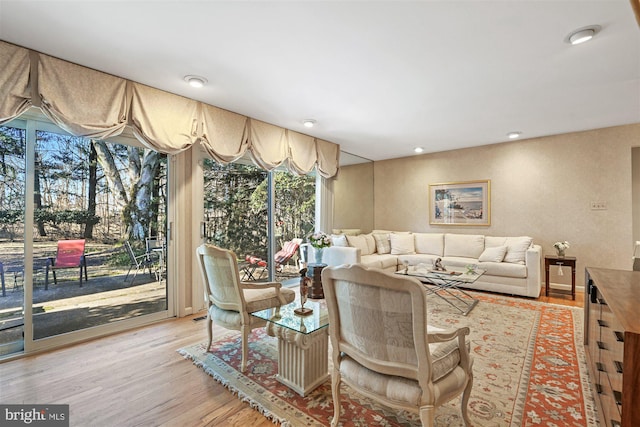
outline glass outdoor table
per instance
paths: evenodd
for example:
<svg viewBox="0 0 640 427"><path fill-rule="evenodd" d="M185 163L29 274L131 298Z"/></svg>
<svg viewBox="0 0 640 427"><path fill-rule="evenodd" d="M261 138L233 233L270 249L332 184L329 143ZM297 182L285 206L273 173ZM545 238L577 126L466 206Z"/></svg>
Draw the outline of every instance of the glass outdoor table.
<svg viewBox="0 0 640 427"><path fill-rule="evenodd" d="M278 339L278 373L275 377L278 381L304 396L321 384L329 377L328 368L328 312L324 301L307 301L304 306L313 310L311 314L303 316L294 313L295 309L300 307L300 301L295 301L279 308L279 315L276 309L269 309L251 313L251 315L267 321L266 330L267 334Z"/></svg>
<svg viewBox="0 0 640 427"><path fill-rule="evenodd" d="M478 303L479 301L458 286L475 282L486 271L478 269L474 269L472 273L463 267L455 267L447 266L445 271L437 271L420 264L416 266L409 266L395 273L415 277L428 287L428 292L437 295L461 312L465 316L469 314Z"/></svg>

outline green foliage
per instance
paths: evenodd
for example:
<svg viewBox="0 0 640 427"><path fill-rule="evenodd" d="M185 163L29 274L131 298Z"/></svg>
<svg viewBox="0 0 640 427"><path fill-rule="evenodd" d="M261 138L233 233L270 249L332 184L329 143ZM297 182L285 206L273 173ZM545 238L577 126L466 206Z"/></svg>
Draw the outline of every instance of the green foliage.
<svg viewBox="0 0 640 427"><path fill-rule="evenodd" d="M100 218L85 210L63 210L55 211L47 209L36 209L34 213L34 221L53 225L66 224L96 224L100 222Z"/></svg>
<svg viewBox="0 0 640 427"><path fill-rule="evenodd" d="M0 224L5 225L11 225L23 221L23 210L0 210Z"/></svg>
<svg viewBox="0 0 640 427"><path fill-rule="evenodd" d="M233 250L240 257L250 254L266 257L266 229L267 219L266 212L256 212L251 210L250 203L251 196L260 183L266 179L266 172L255 167L241 164L222 165L208 160L205 169L205 210L208 240L212 243Z"/></svg>
<svg viewBox="0 0 640 427"><path fill-rule="evenodd" d="M205 213L208 242L233 250L241 260L247 254L267 258L267 172L251 165L234 164L222 165L209 160L205 164ZM284 172L276 172L275 177L275 199L276 235L279 245L295 237L304 237L313 229L315 208L315 178L311 176L297 176Z"/></svg>
<svg viewBox="0 0 640 427"><path fill-rule="evenodd" d="M315 214L315 178L311 176L299 176L279 171L274 174L275 188L275 214L276 236L279 240L279 245L294 238L303 238L313 231ZM251 207L254 212L263 212L266 217L267 201L267 182L265 179L251 196Z"/></svg>

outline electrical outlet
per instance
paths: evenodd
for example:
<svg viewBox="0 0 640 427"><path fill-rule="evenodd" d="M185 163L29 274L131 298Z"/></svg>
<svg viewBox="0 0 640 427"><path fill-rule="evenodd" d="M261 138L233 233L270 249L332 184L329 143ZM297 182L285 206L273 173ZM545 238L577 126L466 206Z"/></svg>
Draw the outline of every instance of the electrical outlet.
<svg viewBox="0 0 640 427"><path fill-rule="evenodd" d="M606 210L607 208L607 203L602 201L592 201L590 205L591 206L591 210Z"/></svg>

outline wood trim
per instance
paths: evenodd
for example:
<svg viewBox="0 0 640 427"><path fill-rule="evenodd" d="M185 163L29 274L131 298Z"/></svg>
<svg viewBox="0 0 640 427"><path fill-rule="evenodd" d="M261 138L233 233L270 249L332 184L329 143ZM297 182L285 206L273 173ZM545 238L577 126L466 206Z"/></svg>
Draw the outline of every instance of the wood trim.
<svg viewBox="0 0 640 427"><path fill-rule="evenodd" d="M639 25L640 25L640 0L630 0L632 8L634 12L634 14Z"/></svg>

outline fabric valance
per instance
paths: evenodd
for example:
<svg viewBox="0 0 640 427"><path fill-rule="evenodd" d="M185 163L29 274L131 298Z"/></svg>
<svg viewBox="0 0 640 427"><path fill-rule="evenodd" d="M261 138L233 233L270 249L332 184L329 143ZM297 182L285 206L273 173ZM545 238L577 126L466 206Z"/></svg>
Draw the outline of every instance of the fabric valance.
<svg viewBox="0 0 640 427"><path fill-rule="evenodd" d="M146 146L163 153L175 154L188 148L199 141L207 152L217 161L229 164L249 151L255 163L269 171L287 162L291 171L300 174L309 173L315 166L322 177L329 178L337 175L340 146L183 97L0 41L0 62L4 65L0 71L0 124L16 118L32 105L40 107L46 116L59 126L73 135L101 139L120 135L126 126L131 126L136 137Z"/></svg>
<svg viewBox="0 0 640 427"><path fill-rule="evenodd" d="M221 163L230 163L242 157L249 147L248 126L248 118L244 116L234 113L209 105L204 105L202 112L202 121L203 125L200 142L204 148L213 159Z"/></svg>
<svg viewBox="0 0 640 427"><path fill-rule="evenodd" d="M38 63L37 84L42 110L46 116L63 129L74 135L98 139L103 139L121 134L127 124L129 101L126 96L127 80L120 78L48 56L40 54Z"/></svg>
<svg viewBox="0 0 640 427"><path fill-rule="evenodd" d="M131 83L132 91L131 116L131 123L136 137L147 146L163 153L174 154L188 148L196 142L198 137L199 102L136 83Z"/></svg>
<svg viewBox="0 0 640 427"><path fill-rule="evenodd" d="M0 62L3 66L0 75L0 93L2 97L0 105L0 124L7 122L25 112L31 105L31 96L29 90L29 76L30 66L29 51L23 48L2 42L0 42Z"/></svg>

